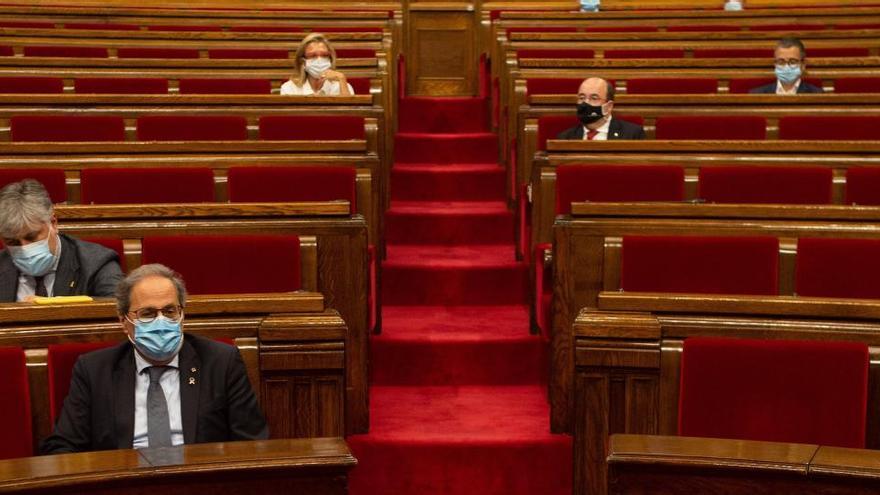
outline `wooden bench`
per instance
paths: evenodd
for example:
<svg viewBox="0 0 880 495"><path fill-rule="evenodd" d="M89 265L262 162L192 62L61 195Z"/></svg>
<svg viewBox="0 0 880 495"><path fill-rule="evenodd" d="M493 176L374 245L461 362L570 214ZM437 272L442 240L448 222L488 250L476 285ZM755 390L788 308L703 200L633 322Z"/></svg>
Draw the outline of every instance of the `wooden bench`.
<svg viewBox="0 0 880 495"><path fill-rule="evenodd" d="M347 493L348 472L357 462L342 438L313 438L308 439L284 439L187 445L162 449L118 450L23 458L0 461L0 490L6 493L36 493L55 494L78 493L111 494L123 491L147 491L161 484L164 494L187 494L199 489L221 494L241 493L270 494L283 490L320 495L339 495Z"/></svg>

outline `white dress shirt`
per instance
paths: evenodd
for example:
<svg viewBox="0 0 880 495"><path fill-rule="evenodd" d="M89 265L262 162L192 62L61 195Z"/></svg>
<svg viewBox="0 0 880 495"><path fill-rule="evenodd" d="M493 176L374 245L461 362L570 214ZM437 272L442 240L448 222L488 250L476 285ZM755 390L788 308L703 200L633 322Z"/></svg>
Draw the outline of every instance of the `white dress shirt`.
<svg viewBox="0 0 880 495"><path fill-rule="evenodd" d="M135 350L134 352L136 364L135 406L133 449L148 447L147 395L150 382L149 372L145 369L153 365L148 362ZM182 419L180 395L180 384L178 363L180 356L176 356L166 366L170 367L161 376L159 382L163 390L168 408L172 446L176 446L184 444L182 426Z"/></svg>
<svg viewBox="0 0 880 495"><path fill-rule="evenodd" d="M798 79L793 85L791 90L786 90L783 86L781 82L777 79L776 92L777 95L786 95L797 94L799 87L801 83L801 79Z"/></svg>
<svg viewBox="0 0 880 495"><path fill-rule="evenodd" d="M608 140L608 134L612 117L609 116L606 120L604 124L595 131L599 132L594 136L592 140ZM588 132L591 130L584 125L584 135L583 140L588 140Z"/></svg>
<svg viewBox="0 0 880 495"><path fill-rule="evenodd" d="M17 302L23 301L26 297L35 295L36 291L36 282L35 277L19 272L16 297ZM61 256L62 243L59 236L57 241L58 251L54 263L51 269L47 274L43 276L43 281L48 297L51 297L55 294L53 288L56 276L56 272Z"/></svg>
<svg viewBox="0 0 880 495"><path fill-rule="evenodd" d="M291 79L282 84L280 91L280 95L326 95L330 96L335 95L340 95L340 85L338 81L333 81L325 80L321 88L316 93L310 84L307 80L302 86L295 84ZM346 83L351 95L355 94L353 88L350 84Z"/></svg>

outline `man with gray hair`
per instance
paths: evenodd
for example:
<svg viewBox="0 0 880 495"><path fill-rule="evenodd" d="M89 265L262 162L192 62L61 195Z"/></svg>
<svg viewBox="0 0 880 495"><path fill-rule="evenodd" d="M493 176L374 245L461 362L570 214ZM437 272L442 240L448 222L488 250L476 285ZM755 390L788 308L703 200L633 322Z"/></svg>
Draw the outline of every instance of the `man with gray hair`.
<svg viewBox="0 0 880 495"><path fill-rule="evenodd" d="M0 302L30 301L34 296L48 296L88 295L103 297L112 296L116 285L122 277L117 252L100 245L79 240L60 233L51 200L43 185L31 178L5 186L0 192L0 238L5 246L0 252Z"/></svg>
<svg viewBox="0 0 880 495"><path fill-rule="evenodd" d="M247 371L236 347L182 332L187 291L179 275L164 265L148 264L135 269L119 284L117 292L117 313L127 340L118 345L82 355L75 364L69 392L53 433L40 445L42 454L117 449L173 446L196 443L264 439L268 437L268 429L247 376Z"/></svg>

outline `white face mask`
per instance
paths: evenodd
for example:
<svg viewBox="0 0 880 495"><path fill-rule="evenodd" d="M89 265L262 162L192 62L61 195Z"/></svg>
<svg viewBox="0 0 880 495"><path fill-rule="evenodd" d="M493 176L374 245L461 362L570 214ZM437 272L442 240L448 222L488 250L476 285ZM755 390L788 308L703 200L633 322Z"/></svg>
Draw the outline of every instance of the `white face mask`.
<svg viewBox="0 0 880 495"><path fill-rule="evenodd" d="M325 57L318 57L306 60L305 69L310 76L317 79L327 70L331 68L332 64L329 58Z"/></svg>

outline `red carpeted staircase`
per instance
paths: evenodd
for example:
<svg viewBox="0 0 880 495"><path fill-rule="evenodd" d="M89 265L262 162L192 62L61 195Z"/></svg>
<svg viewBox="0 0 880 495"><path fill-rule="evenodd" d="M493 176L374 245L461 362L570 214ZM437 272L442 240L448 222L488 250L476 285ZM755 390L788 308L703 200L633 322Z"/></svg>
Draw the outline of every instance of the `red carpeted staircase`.
<svg viewBox="0 0 880 495"><path fill-rule="evenodd" d="M360 463L351 474L352 495L395 494L482 494L571 494L571 438L549 433L549 410L545 395L546 346L540 337L529 334L526 267L514 259L513 217L504 200L504 171L497 163L497 137L487 131L485 100L478 98L405 98L400 103L400 131L395 142L396 156L391 185L392 203L386 215L387 260L383 264L383 333L372 338L371 433L347 439Z"/></svg>

